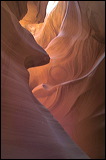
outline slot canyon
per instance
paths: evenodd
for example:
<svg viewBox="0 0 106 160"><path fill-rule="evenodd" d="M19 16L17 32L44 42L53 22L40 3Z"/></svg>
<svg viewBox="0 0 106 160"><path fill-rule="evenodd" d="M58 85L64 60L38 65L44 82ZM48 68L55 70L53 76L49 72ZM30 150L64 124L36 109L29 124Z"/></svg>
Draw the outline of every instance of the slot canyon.
<svg viewBox="0 0 106 160"><path fill-rule="evenodd" d="M105 1L1 1L1 158L4 159L105 159Z"/></svg>

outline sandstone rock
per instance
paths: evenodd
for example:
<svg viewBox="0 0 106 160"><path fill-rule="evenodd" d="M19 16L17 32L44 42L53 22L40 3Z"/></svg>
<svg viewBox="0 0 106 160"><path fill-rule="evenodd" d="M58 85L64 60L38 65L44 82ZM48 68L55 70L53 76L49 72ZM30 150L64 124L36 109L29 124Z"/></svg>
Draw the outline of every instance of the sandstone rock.
<svg viewBox="0 0 106 160"><path fill-rule="evenodd" d="M23 14L19 16L15 10L17 10L17 3L19 3L19 8L23 8L20 3L23 3L25 6L24 2L18 1L19 2L13 1L9 1L11 5L14 4L16 8L10 8L8 4L4 0L1 3L1 34L2 32L1 39L1 44L2 48L1 57L2 66L1 73L2 81L1 85L1 89L2 97L1 95L2 107L2 117L1 134L2 132L1 141L1 155L2 159L63 159L76 159L78 158L83 159L88 158L84 152L72 141L61 126L50 113L33 95L30 89L28 84L29 74L26 68L33 67L46 64L49 62L49 57L45 51L36 43L32 35L25 29L20 25L18 21L26 11L26 10L19 12Z"/></svg>
<svg viewBox="0 0 106 160"><path fill-rule="evenodd" d="M41 26L41 30L39 25L38 23L37 28L39 26L39 30L37 30L35 25L35 33L34 37L38 44L42 46L50 56L50 63L44 66L36 67L29 69L30 78L29 83L33 93L38 100L49 110L64 128L67 132L80 147L92 158L96 159L100 159L104 158L105 151L104 150L104 126L105 128L104 121L105 110L104 105L104 91L105 85L104 70L104 61L105 53L104 55L105 48L104 42L105 34L104 36L105 28L104 30L105 14L104 1L95 2L85 1L76 1L59 1L57 7L45 18L44 22Z"/></svg>

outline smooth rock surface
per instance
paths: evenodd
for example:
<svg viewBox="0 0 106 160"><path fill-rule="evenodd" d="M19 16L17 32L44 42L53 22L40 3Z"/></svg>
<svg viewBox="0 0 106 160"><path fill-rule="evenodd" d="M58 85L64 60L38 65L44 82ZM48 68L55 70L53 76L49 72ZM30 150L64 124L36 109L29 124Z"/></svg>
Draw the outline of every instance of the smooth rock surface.
<svg viewBox="0 0 106 160"><path fill-rule="evenodd" d="M28 80L29 82L29 74L26 68L33 67L46 64L49 62L49 57L45 51L36 43L32 35L25 29L19 24L18 20L23 17L23 13L26 13L26 9L24 10L22 9L20 13L22 13L21 16L18 12L17 7L17 3L22 1L9 1L12 6L13 2L16 8L13 7L10 9L8 4L3 1L1 3L1 44L2 48L1 57L1 61L2 65L1 74L2 79L1 84L1 90L2 96L1 94L2 107L1 112L2 110L1 141L1 158L4 159L89 159L87 155L72 141L61 126L50 113L33 95L29 87ZM21 4L19 8L24 8L25 3L23 0ZM23 7L21 6L23 2ZM15 14L15 9L17 11Z"/></svg>
<svg viewBox="0 0 106 160"><path fill-rule="evenodd" d="M36 67L28 69L30 76L29 84L32 92L35 96L53 115L64 128L69 135L91 158L96 159L103 159L105 156L105 119L104 121L105 115L105 96L104 90L105 86L105 71L104 67L105 61L105 46L104 41L105 37L104 32L105 34L105 6L104 1L94 2L96 1L59 1L59 2L55 9L48 15L46 17L43 23L36 25L32 25L33 29L35 26L35 31L32 33L34 37L38 44L42 46L50 56L50 63L44 66ZM31 28L28 29L31 31Z"/></svg>

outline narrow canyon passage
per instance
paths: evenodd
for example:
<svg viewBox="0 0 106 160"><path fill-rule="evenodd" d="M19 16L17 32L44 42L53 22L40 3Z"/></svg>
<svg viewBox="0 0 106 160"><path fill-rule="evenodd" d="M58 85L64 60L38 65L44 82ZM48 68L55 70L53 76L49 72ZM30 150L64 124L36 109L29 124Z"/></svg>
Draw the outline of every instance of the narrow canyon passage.
<svg viewBox="0 0 106 160"><path fill-rule="evenodd" d="M104 1L20 1L2 1L1 6L1 28L2 52L1 56L2 60L2 67L1 71L2 82L1 86L2 90L2 158L6 159L10 158L27 159L25 158L36 159L86 159L105 159L105 146L104 142L105 136L105 101L105 68L104 70L105 62L105 6Z"/></svg>

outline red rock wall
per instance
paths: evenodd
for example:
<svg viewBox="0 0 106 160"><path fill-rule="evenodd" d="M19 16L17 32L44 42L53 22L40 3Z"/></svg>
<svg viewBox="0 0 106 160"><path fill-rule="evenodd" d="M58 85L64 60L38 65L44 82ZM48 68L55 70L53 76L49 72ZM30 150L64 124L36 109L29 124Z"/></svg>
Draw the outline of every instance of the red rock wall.
<svg viewBox="0 0 106 160"><path fill-rule="evenodd" d="M104 118L105 113L104 102L104 86L105 82L104 77L104 61L105 53L104 55L105 48L104 41L105 35L104 37L105 19L104 12L105 10L104 5L104 1L95 2L71 1L59 1L57 7L45 18L44 22L40 25L35 25L35 34L33 34L37 43L41 45L46 51L50 57L50 63L44 66L32 68L29 69L30 78L29 82L32 92L35 96L54 116L73 140L88 154L91 158L98 159L104 158L104 129L105 125Z"/></svg>
<svg viewBox="0 0 106 160"><path fill-rule="evenodd" d="M29 87L29 74L26 68L33 67L46 64L49 62L49 57L45 51L38 45L31 34L25 29L20 25L18 21L27 10L23 10L25 3L23 0L23 8L20 2L17 10L17 1L9 1L10 4L12 8L10 9L9 4L2 0L1 7L1 44L2 48L1 57L2 66L1 73L2 80L1 87L2 113L1 134L2 132L1 141L1 151L2 159L63 159L79 159L77 158L84 159L89 157L72 141L61 126L50 113L33 95ZM19 7L22 14L15 12L15 10L19 11ZM16 7L12 7L13 2Z"/></svg>

